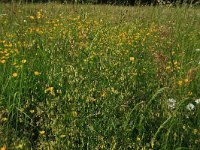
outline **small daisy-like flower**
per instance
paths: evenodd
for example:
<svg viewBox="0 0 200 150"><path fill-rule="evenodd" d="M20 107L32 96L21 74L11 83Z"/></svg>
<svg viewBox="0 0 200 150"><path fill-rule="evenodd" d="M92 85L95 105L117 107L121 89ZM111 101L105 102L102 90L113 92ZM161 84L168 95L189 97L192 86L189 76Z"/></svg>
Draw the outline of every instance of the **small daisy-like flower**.
<svg viewBox="0 0 200 150"><path fill-rule="evenodd" d="M176 100L172 98L170 99L168 99L168 108L170 109L174 109L176 105Z"/></svg>
<svg viewBox="0 0 200 150"><path fill-rule="evenodd" d="M135 58L134 57L130 57L130 61L134 62Z"/></svg>
<svg viewBox="0 0 200 150"><path fill-rule="evenodd" d="M192 111L190 110L194 110L195 106L191 103L189 103L186 107L186 109Z"/></svg>
<svg viewBox="0 0 200 150"><path fill-rule="evenodd" d="M17 77L18 74L16 72L12 74L13 77Z"/></svg>
<svg viewBox="0 0 200 150"><path fill-rule="evenodd" d="M36 76L40 75L41 74L37 71L35 71L34 74Z"/></svg>
<svg viewBox="0 0 200 150"><path fill-rule="evenodd" d="M198 104L200 103L200 99L196 99L195 101L197 105Z"/></svg>

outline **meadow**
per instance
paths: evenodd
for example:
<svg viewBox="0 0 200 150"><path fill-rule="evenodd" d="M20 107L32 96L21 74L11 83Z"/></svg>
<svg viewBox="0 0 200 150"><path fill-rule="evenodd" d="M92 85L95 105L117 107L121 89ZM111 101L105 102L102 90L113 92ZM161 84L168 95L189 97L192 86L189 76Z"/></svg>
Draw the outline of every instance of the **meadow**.
<svg viewBox="0 0 200 150"><path fill-rule="evenodd" d="M146 150L174 150L180 150L185 149L196 150L200 149L200 8L161 6L139 6L131 7L100 5L76 5L50 3L46 4L0 4L0 146L1 150L20 149L85 149L98 150L102 149L119 150L137 149Z"/></svg>

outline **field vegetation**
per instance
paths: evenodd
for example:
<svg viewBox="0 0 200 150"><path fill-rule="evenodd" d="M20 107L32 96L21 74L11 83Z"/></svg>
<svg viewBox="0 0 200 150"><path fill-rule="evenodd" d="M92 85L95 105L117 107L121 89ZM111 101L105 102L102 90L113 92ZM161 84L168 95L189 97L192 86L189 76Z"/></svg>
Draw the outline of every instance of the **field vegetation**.
<svg viewBox="0 0 200 150"><path fill-rule="evenodd" d="M0 4L0 138L0 150L11 149L107 149L115 150L141 149L145 150L154 149L178 150L185 149L191 149L196 150L200 149L200 25L200 8L160 6L140 6L130 7L102 5L84 5L54 4L56 3L19 5L14 4Z"/></svg>

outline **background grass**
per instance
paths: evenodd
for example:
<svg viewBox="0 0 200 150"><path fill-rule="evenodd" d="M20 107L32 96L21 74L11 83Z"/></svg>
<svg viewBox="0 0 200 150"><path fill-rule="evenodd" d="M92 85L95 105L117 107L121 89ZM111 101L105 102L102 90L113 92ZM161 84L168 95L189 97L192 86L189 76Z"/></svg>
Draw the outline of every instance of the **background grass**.
<svg viewBox="0 0 200 150"><path fill-rule="evenodd" d="M174 7L161 6L157 7L136 7L80 5L63 5L51 3L53 4L17 5L0 4L0 106L0 147L10 149L170 149L200 149L200 111L199 106L200 90L200 20L200 8Z"/></svg>

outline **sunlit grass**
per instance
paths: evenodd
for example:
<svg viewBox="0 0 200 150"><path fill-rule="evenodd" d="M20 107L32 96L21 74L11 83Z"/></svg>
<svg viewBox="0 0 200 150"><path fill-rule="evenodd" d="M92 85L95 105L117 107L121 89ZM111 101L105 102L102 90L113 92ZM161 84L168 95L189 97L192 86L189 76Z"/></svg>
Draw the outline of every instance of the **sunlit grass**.
<svg viewBox="0 0 200 150"><path fill-rule="evenodd" d="M178 7L125 7L82 5L41 4L33 5L13 5L0 4L0 106L0 147L10 149L88 149L176 149L181 148L200 149L199 109L200 87L200 21L200 10L196 8Z"/></svg>

